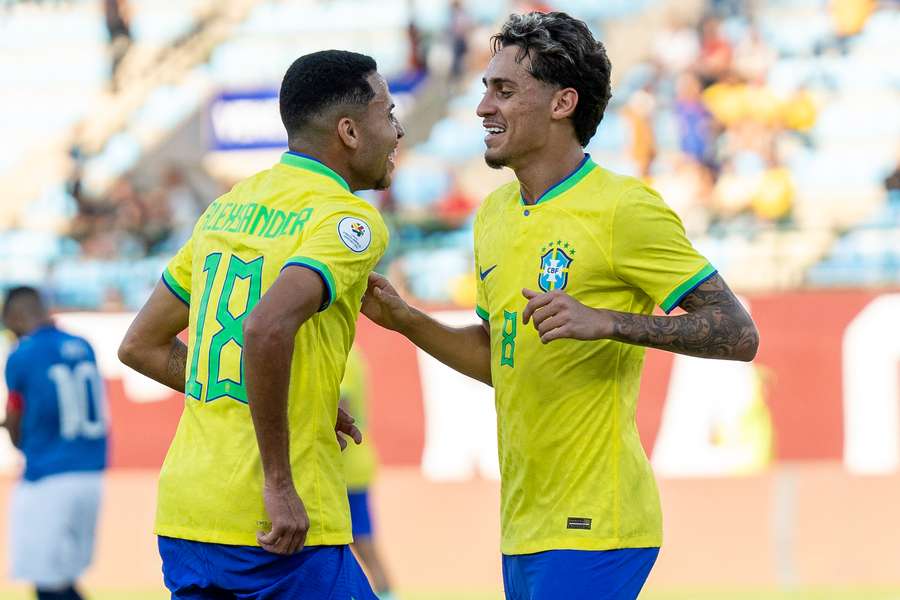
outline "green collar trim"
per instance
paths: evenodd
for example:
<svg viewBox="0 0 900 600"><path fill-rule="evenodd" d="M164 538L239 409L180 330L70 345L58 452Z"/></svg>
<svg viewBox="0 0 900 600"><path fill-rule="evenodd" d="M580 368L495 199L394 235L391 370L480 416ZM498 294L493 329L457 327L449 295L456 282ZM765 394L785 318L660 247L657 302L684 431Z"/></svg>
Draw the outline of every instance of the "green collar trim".
<svg viewBox="0 0 900 600"><path fill-rule="evenodd" d="M561 195L576 185L597 166L593 161L587 152L584 158L574 171L558 182L553 185L541 194L533 204L536 205L549 201ZM520 191L520 201L522 205L526 205L525 200Z"/></svg>
<svg viewBox="0 0 900 600"><path fill-rule="evenodd" d="M351 190L347 183L339 174L317 159L313 157L292 151L288 151L283 154L279 163L313 172L330 178L336 182L347 191Z"/></svg>

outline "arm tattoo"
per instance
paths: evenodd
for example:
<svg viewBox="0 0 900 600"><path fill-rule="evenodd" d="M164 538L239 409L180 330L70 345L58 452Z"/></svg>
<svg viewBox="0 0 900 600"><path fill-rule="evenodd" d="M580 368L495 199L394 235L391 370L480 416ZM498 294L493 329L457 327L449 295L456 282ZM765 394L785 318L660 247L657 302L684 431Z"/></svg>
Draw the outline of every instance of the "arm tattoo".
<svg viewBox="0 0 900 600"><path fill-rule="evenodd" d="M651 347L697 357L739 360L751 360L755 356L759 340L756 328L749 315L719 275L715 275L687 295L680 305L688 314L671 317L653 316L616 312L611 312L614 323L612 338L622 342Z"/></svg>
<svg viewBox="0 0 900 600"><path fill-rule="evenodd" d="M169 386L184 393L186 376L187 346L176 337L172 342L167 365L166 374Z"/></svg>

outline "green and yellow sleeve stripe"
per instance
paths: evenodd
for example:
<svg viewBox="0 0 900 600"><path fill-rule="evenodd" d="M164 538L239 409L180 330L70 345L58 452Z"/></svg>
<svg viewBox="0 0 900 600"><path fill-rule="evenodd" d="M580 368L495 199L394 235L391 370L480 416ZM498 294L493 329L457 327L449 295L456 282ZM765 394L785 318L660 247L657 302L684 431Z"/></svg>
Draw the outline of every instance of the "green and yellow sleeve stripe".
<svg viewBox="0 0 900 600"><path fill-rule="evenodd" d="M664 312L668 314L683 301L683 299L693 291L700 285L718 272L712 265L707 263L701 270L675 288L669 295L660 305Z"/></svg>
<svg viewBox="0 0 900 600"><path fill-rule="evenodd" d="M163 271L162 280L166 286L176 297L189 306L190 304L190 292L181 286L167 268Z"/></svg>
<svg viewBox="0 0 900 600"><path fill-rule="evenodd" d="M328 308L336 296L336 288L334 278L328 266L320 261L307 257L297 256L287 260L282 270L290 266L301 266L316 272L321 278L326 289L325 299L319 309L320 312Z"/></svg>

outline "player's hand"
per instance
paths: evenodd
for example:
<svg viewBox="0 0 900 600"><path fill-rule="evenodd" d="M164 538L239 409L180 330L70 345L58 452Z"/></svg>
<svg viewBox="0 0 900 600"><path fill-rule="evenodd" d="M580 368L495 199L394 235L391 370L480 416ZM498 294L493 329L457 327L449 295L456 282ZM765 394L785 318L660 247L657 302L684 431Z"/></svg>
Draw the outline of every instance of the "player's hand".
<svg viewBox="0 0 900 600"><path fill-rule="evenodd" d="M371 320L383 328L399 331L411 315L410 307L399 295L387 279L378 273L373 272L369 275L367 289L362 302L361 312Z"/></svg>
<svg viewBox="0 0 900 600"><path fill-rule="evenodd" d="M280 485L270 485L267 481L264 486L264 497L265 509L272 526L270 532L257 532L257 540L262 548L273 553L287 555L299 552L304 546L310 523L305 507L292 482Z"/></svg>
<svg viewBox="0 0 900 600"><path fill-rule="evenodd" d="M335 429L337 439L342 451L347 447L348 443L345 436L350 438L358 445L362 443L362 434L358 427L354 424L355 420L351 415L342 408L338 407L338 411Z"/></svg>
<svg viewBox="0 0 900 600"><path fill-rule="evenodd" d="M541 340L545 344L556 339L566 338L582 340L594 340L606 338L610 323L603 310L587 307L563 291L556 291L541 293L526 288L521 291L528 302L522 314L524 325L532 320Z"/></svg>

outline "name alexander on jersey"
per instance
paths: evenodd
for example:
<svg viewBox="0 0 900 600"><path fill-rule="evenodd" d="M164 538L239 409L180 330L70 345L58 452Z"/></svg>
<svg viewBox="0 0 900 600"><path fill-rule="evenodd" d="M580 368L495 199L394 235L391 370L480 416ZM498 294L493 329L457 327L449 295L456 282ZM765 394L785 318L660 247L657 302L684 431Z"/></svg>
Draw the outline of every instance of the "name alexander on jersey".
<svg viewBox="0 0 900 600"><path fill-rule="evenodd" d="M287 235L298 235L312 216L314 209L308 207L298 211L287 212L255 203L237 203L215 201L208 209L204 215L200 224L200 231L237 233L272 238Z"/></svg>

